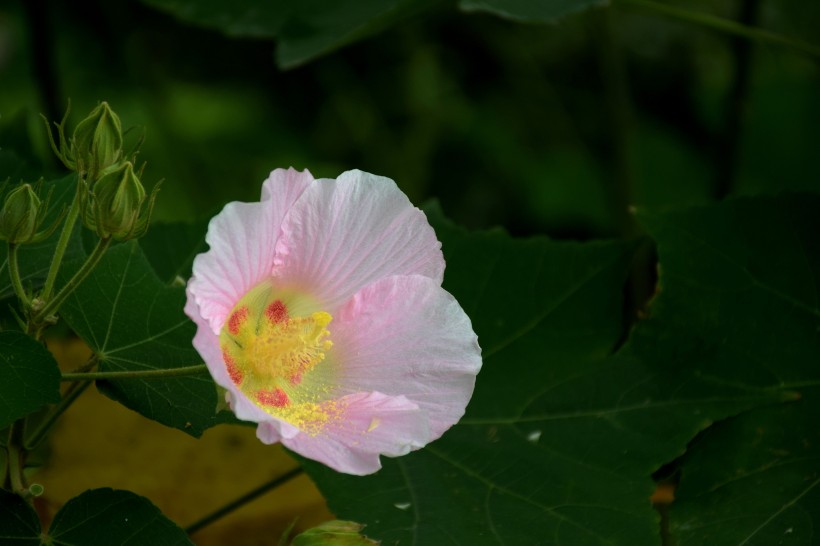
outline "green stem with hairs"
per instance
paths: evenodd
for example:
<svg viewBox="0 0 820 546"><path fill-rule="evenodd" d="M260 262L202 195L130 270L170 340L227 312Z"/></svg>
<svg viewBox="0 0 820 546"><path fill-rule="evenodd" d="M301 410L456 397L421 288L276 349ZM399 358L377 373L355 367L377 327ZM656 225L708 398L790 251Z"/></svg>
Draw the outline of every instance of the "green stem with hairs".
<svg viewBox="0 0 820 546"><path fill-rule="evenodd" d="M48 300L54 288L54 284L72 233L79 214L79 199L76 195L70 208L61 233L49 268L41 297L44 302Z"/></svg>

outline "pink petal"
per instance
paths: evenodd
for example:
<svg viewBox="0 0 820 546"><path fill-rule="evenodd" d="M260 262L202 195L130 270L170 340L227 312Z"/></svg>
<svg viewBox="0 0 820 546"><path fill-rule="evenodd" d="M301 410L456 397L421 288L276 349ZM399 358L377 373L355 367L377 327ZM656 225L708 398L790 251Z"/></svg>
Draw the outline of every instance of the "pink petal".
<svg viewBox="0 0 820 546"><path fill-rule="evenodd" d="M184 310L197 326L197 330L192 343L195 348L203 359L216 383L224 388L228 388L232 383L229 377L226 366L223 361L220 347L218 337L212 330L206 320L200 315L199 310L190 292L190 286L186 291L188 296Z"/></svg>
<svg viewBox="0 0 820 546"><path fill-rule="evenodd" d="M430 422L431 441L439 437L462 416L473 392L476 375L481 367L481 351L469 319L454 298L430 278L414 275L387 277L364 288L346 303L330 325L334 359L339 363L336 378L343 392L376 391L391 395L404 395L425 411Z"/></svg>
<svg viewBox="0 0 820 546"><path fill-rule="evenodd" d="M289 211L282 224L282 234L276 246L276 276L288 284L302 286L321 302L321 307L331 313L360 289L381 278L392 275L418 274L431 278L440 284L443 276L444 264L439 243L423 212L413 206L392 180L359 171L347 171L335 181L325 181L311 185Z"/></svg>
<svg viewBox="0 0 820 546"><path fill-rule="evenodd" d="M263 280L271 276L274 262L274 250L279 236L283 217L314 179L307 170L300 172L293 169L276 169L263 184L261 203L231 202L210 222L206 239L211 250L196 257L193 266L193 274L188 286L189 297L193 297L198 307L199 315L206 320L214 333L218 333L231 309L246 292Z"/></svg>
<svg viewBox="0 0 820 546"><path fill-rule="evenodd" d="M320 433L314 436L303 433L282 441L288 448L306 457L319 461L340 472L357 475L371 474L382 468L378 455L399 456L426 445L429 434L426 422L417 405L400 396L389 396L376 392L366 393L362 392L345 396L338 401L345 409L339 420L335 421Z"/></svg>

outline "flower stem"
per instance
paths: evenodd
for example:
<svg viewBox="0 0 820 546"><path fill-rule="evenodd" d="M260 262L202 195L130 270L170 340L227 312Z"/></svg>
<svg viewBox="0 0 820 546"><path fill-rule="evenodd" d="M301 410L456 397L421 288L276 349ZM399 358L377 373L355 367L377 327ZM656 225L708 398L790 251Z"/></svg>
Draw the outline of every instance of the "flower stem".
<svg viewBox="0 0 820 546"><path fill-rule="evenodd" d="M25 433L25 420L21 419L12 424L9 435L9 439L7 449L9 479L12 492L24 497L27 489L24 473L24 458L23 437Z"/></svg>
<svg viewBox="0 0 820 546"><path fill-rule="evenodd" d="M108 237L99 240L94 250L82 266L75 274L51 300L47 300L43 298L46 303L44 307L34 316L32 322L36 325L41 324L45 318L57 311L63 302L82 282L91 272L98 263L113 240Z"/></svg>
<svg viewBox="0 0 820 546"><path fill-rule="evenodd" d="M289 481L305 471L300 467L296 467L288 472L271 480L248 492L200 519L186 528L185 530L189 535L198 531L232 512L247 503L252 501L267 492Z"/></svg>
<svg viewBox="0 0 820 546"><path fill-rule="evenodd" d="M70 208L61 233L49 268L41 297L44 301L48 300L53 290L56 277L62 262L62 260L79 214L79 199L76 195Z"/></svg>
<svg viewBox="0 0 820 546"><path fill-rule="evenodd" d="M43 419L38 426L29 436L23 445L27 451L33 451L38 447L51 430L56 423L58 419L85 390L91 384L91 380L78 382L70 386L61 400Z"/></svg>
<svg viewBox="0 0 820 546"><path fill-rule="evenodd" d="M17 296L23 304L24 309L28 309L30 306L30 301L23 287L19 270L18 256L17 255L18 245L10 242L8 244L8 264L10 277L13 288Z"/></svg>
<svg viewBox="0 0 820 546"><path fill-rule="evenodd" d="M789 38L785 36L704 13L697 13L651 0L618 0L619 4L645 8L676 19L696 24L729 34L739 36L762 43L788 47L814 58L820 58L820 46Z"/></svg>
<svg viewBox="0 0 820 546"><path fill-rule="evenodd" d="M208 367L204 364L163 369L141 370L91 372L71 373L62 373L62 381L108 380L129 379L148 379L194 375L206 372Z"/></svg>

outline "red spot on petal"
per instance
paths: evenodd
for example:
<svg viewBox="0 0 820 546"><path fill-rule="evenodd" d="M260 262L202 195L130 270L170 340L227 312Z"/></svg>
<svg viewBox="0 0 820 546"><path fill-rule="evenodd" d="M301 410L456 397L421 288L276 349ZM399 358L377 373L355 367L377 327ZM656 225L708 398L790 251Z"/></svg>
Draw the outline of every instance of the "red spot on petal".
<svg viewBox="0 0 820 546"><path fill-rule="evenodd" d="M228 371L230 377L233 382L238 385L242 382L244 378L244 374L238 367L234 359L227 351L223 350L222 355Z"/></svg>
<svg viewBox="0 0 820 546"><path fill-rule="evenodd" d="M279 323L288 319L288 311L286 306L281 300L276 300L267 306L265 314L270 321L274 323Z"/></svg>
<svg viewBox="0 0 820 546"><path fill-rule="evenodd" d="M240 328L247 318L249 314L248 308L243 306L230 315L228 322L228 331L233 335L238 335Z"/></svg>
<svg viewBox="0 0 820 546"><path fill-rule="evenodd" d="M275 388L277 389L266 391L258 391L256 394L256 398L259 404L277 407L286 407L290 402L288 395L280 388Z"/></svg>

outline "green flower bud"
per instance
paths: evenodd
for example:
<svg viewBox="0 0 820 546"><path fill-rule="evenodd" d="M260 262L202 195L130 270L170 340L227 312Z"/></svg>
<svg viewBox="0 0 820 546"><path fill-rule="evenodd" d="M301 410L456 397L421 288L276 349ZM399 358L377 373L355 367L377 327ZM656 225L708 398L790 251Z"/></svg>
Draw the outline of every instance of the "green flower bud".
<svg viewBox="0 0 820 546"><path fill-rule="evenodd" d="M360 532L364 526L354 522L348 521L334 520L322 524L314 528L308 530L302 533L293 539L291 546L377 546L379 542L374 541L361 535Z"/></svg>
<svg viewBox="0 0 820 546"><path fill-rule="evenodd" d="M115 112L111 110L107 102L102 102L83 120L76 127L73 136L70 154L74 161L78 170L85 173L87 180L94 182L108 168L120 161L123 155L123 137L120 119Z"/></svg>
<svg viewBox="0 0 820 546"><path fill-rule="evenodd" d="M16 244L30 242L36 237L38 228L42 220L41 201L30 184L24 184L11 191L6 197L3 208L0 212L0 238Z"/></svg>
<svg viewBox="0 0 820 546"><path fill-rule="evenodd" d="M118 240L126 240L139 237L145 233L153 205L156 191L152 194L147 210L143 212L143 204L146 199L146 193L130 162L125 162L104 172L93 188L92 192L81 192L83 213L84 222L87 227L96 231L101 238L113 237Z"/></svg>

